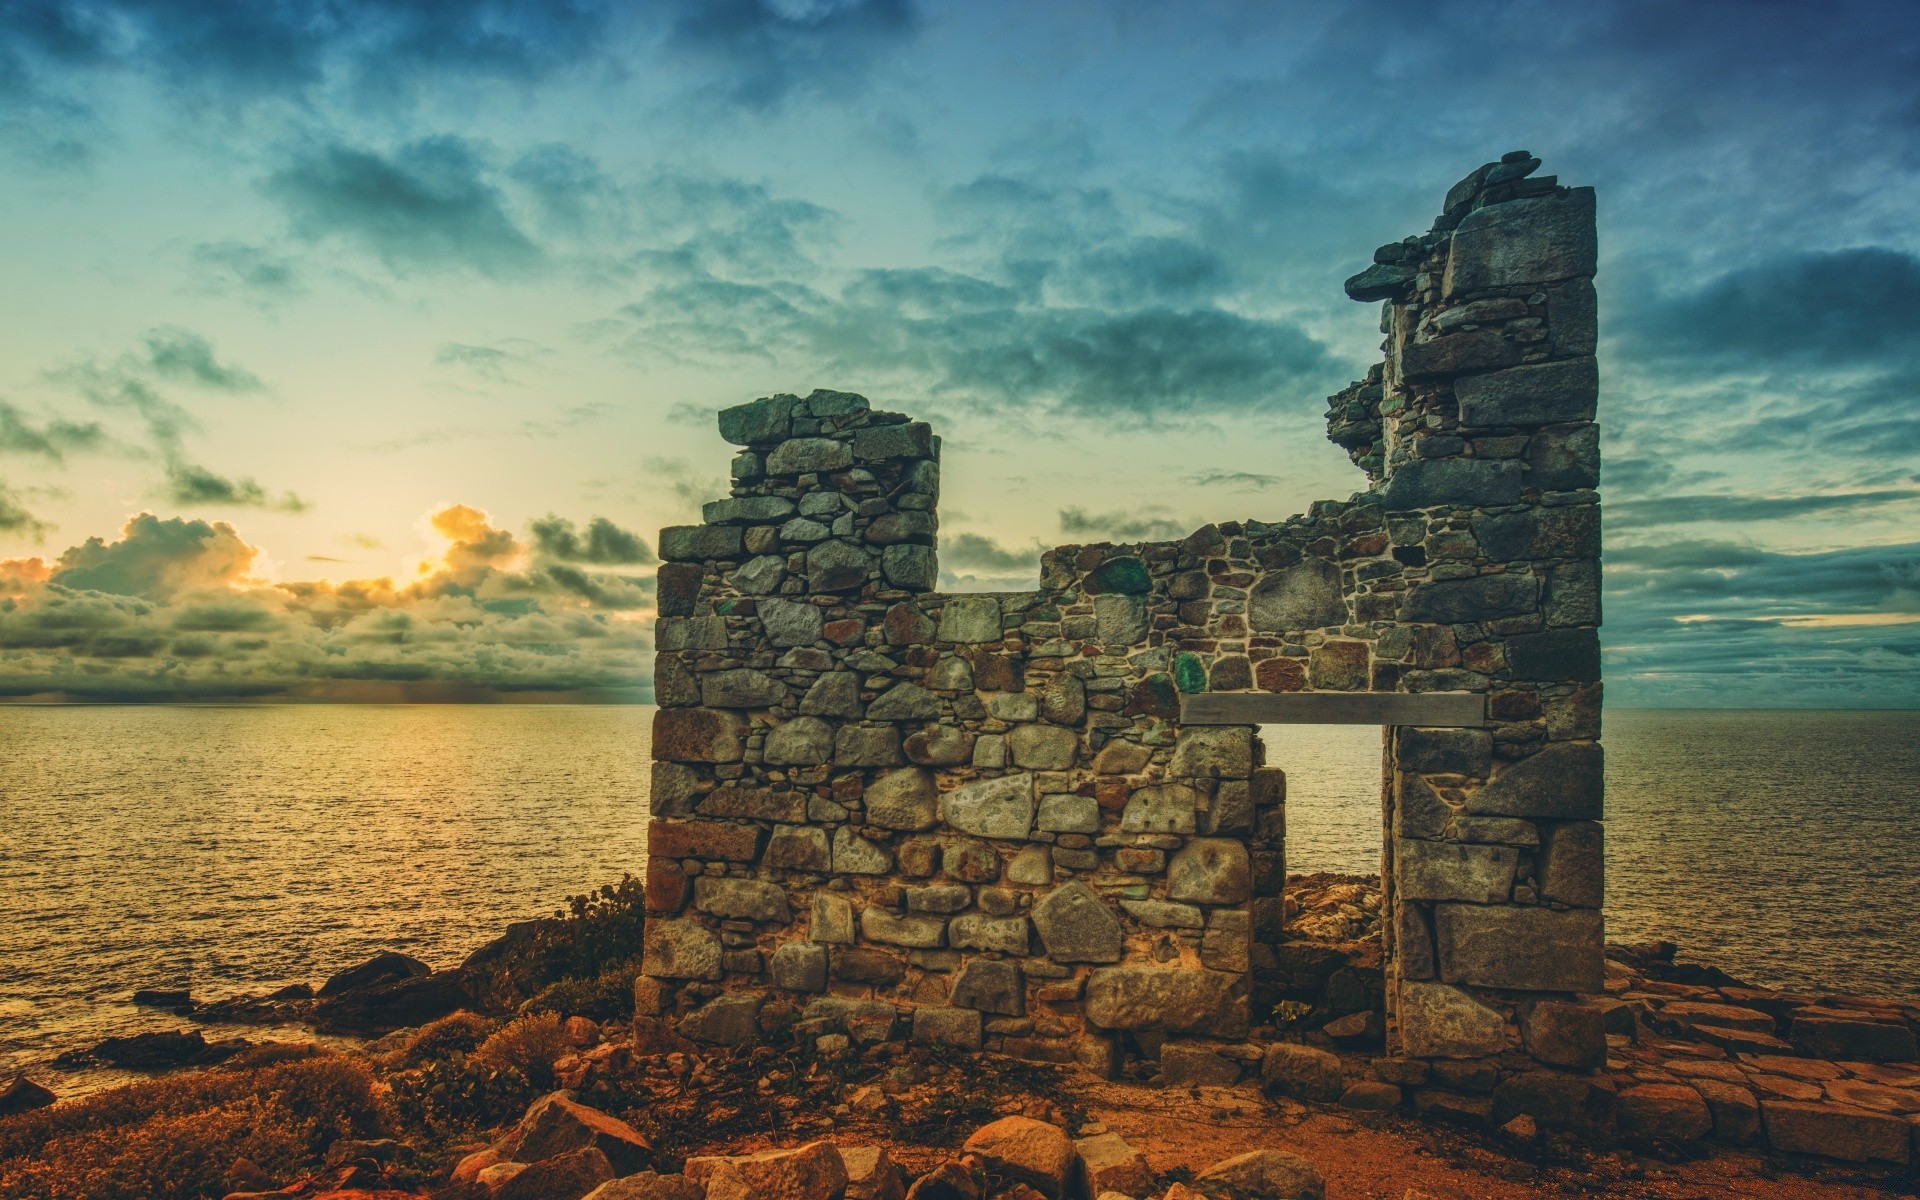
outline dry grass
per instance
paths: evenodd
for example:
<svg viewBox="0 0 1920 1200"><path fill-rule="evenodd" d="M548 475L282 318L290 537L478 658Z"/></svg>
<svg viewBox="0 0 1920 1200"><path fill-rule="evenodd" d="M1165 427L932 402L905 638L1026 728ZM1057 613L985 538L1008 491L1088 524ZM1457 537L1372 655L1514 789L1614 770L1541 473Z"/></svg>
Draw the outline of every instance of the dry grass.
<svg viewBox="0 0 1920 1200"><path fill-rule="evenodd" d="M568 1051L563 1018L557 1013L545 1012L518 1017L487 1038L473 1053L473 1058L492 1067L517 1071L540 1089L552 1087L552 1062Z"/></svg>
<svg viewBox="0 0 1920 1200"><path fill-rule="evenodd" d="M244 1159L271 1174L300 1172L337 1137L380 1137L393 1129L392 1112L363 1063L327 1055L253 1070L208 1072L139 1084L0 1121L0 1200L194 1200L225 1195L238 1181L234 1164Z"/></svg>

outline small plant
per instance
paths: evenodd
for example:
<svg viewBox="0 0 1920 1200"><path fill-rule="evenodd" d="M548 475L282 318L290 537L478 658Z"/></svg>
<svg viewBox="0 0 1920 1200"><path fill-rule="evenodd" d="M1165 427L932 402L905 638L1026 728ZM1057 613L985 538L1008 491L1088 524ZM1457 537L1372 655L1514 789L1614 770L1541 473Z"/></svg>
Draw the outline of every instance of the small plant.
<svg viewBox="0 0 1920 1200"><path fill-rule="evenodd" d="M611 965L592 978L568 978L549 985L522 1006L523 1013L551 1012L566 1016L587 1016L599 1021L627 1021L634 1013L634 981L639 972L639 958L630 958Z"/></svg>
<svg viewBox="0 0 1920 1200"><path fill-rule="evenodd" d="M517 1018L488 1037L471 1056L473 1060L495 1068L514 1071L540 1089L550 1088L553 1084L552 1063L570 1049L565 1033L563 1018L557 1013L547 1012L531 1014Z"/></svg>
<svg viewBox="0 0 1920 1200"><path fill-rule="evenodd" d="M457 1056L452 1059L437 1060L391 1077L392 1101L400 1120L410 1129L418 1129L438 1139L477 1130L490 1129L520 1115L540 1090L519 1070L468 1056Z"/></svg>
<svg viewBox="0 0 1920 1200"><path fill-rule="evenodd" d="M630 875L616 885L606 885L592 893L568 898L568 911L538 923L529 936L506 948L468 981L472 991L490 1007L515 1012L549 986L565 980L595 980L610 969L638 957L642 949L645 914L644 884Z"/></svg>
<svg viewBox="0 0 1920 1200"><path fill-rule="evenodd" d="M502 1027L498 1020L462 1010L432 1022L422 1028L397 1056L396 1065L403 1068L417 1067L426 1063L471 1053Z"/></svg>

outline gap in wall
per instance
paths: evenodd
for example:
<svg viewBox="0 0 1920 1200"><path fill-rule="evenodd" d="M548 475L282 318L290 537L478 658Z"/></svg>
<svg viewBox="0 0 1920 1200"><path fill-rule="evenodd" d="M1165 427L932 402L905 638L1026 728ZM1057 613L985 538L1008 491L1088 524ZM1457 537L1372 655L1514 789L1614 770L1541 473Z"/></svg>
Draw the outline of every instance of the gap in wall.
<svg viewBox="0 0 1920 1200"><path fill-rule="evenodd" d="M1257 731L1265 750L1265 765L1287 772L1286 841L1287 870L1290 875L1323 872L1372 876L1380 871L1381 847L1382 729L1374 725L1261 725Z"/></svg>

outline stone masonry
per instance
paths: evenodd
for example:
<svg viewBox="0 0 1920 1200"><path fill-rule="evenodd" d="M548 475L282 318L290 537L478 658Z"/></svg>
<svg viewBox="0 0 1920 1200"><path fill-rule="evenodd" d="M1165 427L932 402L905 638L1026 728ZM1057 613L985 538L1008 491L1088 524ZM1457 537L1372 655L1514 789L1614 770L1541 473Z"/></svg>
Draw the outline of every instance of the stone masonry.
<svg viewBox="0 0 1920 1200"><path fill-rule="evenodd" d="M1382 791L1389 1051L1402 1057L1590 1070L1603 1060L1601 679L1594 195L1532 174L1539 161L1516 152L1460 181L1430 232L1381 247L1347 293L1383 304L1384 362L1330 401L1329 434L1369 476L1369 490L1283 521L1210 524L1177 542L1057 547L1043 557L1036 591L947 596L935 589L940 442L928 425L843 392L772 396L720 412L720 433L735 445L732 496L706 505L704 524L662 530L643 1011L699 1041L741 1041L778 1018L867 1043L904 1036L1110 1070L1118 1055L1181 1040L1240 1044L1268 1016L1284 914L1284 777L1265 765L1254 727L1181 724L1183 697L1204 692L1461 692L1485 695L1485 727L1388 729Z"/></svg>

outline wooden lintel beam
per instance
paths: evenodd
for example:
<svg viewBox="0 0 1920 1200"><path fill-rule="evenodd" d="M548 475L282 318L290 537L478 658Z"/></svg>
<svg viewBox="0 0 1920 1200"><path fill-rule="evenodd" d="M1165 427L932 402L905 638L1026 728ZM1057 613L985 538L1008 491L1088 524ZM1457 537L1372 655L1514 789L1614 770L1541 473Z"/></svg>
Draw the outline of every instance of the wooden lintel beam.
<svg viewBox="0 0 1920 1200"><path fill-rule="evenodd" d="M1488 725L1485 694L1454 692L1405 693L1303 692L1299 693L1208 693L1182 697L1181 722L1196 725L1328 724L1442 727L1482 727Z"/></svg>

